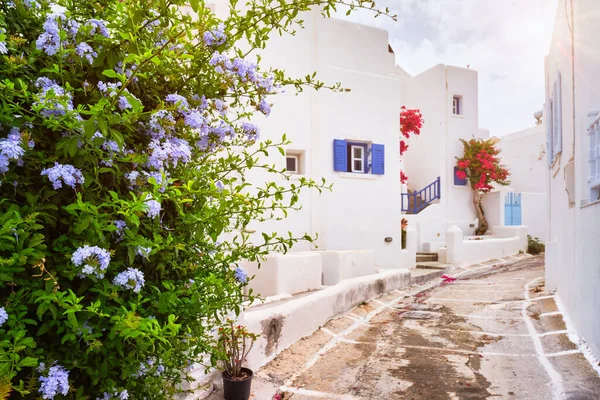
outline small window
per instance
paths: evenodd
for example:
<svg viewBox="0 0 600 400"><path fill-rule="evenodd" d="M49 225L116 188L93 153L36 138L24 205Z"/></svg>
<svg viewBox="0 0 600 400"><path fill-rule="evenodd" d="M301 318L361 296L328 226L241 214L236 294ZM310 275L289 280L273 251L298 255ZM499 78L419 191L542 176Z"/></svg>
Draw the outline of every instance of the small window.
<svg viewBox="0 0 600 400"><path fill-rule="evenodd" d="M298 151L286 151L286 171L295 174L299 174L303 173L303 168L302 164L303 160L303 156L302 152Z"/></svg>
<svg viewBox="0 0 600 400"><path fill-rule="evenodd" d="M357 172L364 173L364 154L365 150L363 146L357 145L351 145L351 153L350 157L351 163L350 172Z"/></svg>
<svg viewBox="0 0 600 400"><path fill-rule="evenodd" d="M347 145L347 171L355 173L367 173L368 144L364 143L348 142Z"/></svg>
<svg viewBox="0 0 600 400"><path fill-rule="evenodd" d="M462 96L456 96L456 94L453 98L452 107L452 111L453 115L461 115L463 114L462 103Z"/></svg>

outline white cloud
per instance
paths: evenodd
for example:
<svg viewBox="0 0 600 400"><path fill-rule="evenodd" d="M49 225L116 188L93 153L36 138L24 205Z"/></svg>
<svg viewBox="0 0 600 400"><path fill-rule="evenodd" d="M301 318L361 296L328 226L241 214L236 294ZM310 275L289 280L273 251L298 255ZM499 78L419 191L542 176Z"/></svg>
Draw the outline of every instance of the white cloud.
<svg viewBox="0 0 600 400"><path fill-rule="evenodd" d="M500 135L516 131L533 125L533 113L541 108L544 100L544 58L549 48L558 0L388 0L377 3L381 7L389 7L391 11L398 14L398 22L383 18L372 19L368 12L359 12L349 18L356 21L386 28L390 34L390 42L396 53L396 62L410 73L415 75L438 63L461 66L468 65L479 72L480 127L491 129L492 135Z"/></svg>

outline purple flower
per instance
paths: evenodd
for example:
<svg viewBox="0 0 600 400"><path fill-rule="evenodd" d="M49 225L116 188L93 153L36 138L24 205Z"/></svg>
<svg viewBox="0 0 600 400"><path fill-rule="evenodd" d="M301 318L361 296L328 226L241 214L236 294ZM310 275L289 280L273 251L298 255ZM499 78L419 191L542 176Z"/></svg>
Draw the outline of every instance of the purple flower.
<svg viewBox="0 0 600 400"><path fill-rule="evenodd" d="M242 268L240 267L236 267L234 274L235 278L241 283L243 284L246 283L248 278L247 275L246 271Z"/></svg>
<svg viewBox="0 0 600 400"><path fill-rule="evenodd" d="M274 93L275 91L275 86L274 79L273 75L268 75L264 76L257 79L257 86L265 90L265 92L270 93Z"/></svg>
<svg viewBox="0 0 600 400"><path fill-rule="evenodd" d="M17 129L13 128L7 138L0 139L0 173L4 173L8 171L9 162L12 160L20 160L25 153L25 151L22 145L22 141Z"/></svg>
<svg viewBox="0 0 600 400"><path fill-rule="evenodd" d="M128 173L127 172L124 176L130 181L130 186L133 187L137 185L137 180L139 176L139 172L137 171L132 171Z"/></svg>
<svg viewBox="0 0 600 400"><path fill-rule="evenodd" d="M233 60L233 64L232 71L234 71L241 80L243 82L252 82L256 81L257 77L257 65L246 60L238 57Z"/></svg>
<svg viewBox="0 0 600 400"><path fill-rule="evenodd" d="M189 105L187 99L179 94L175 93L176 94L170 94L166 96L166 102L176 104L179 110L182 111L189 109Z"/></svg>
<svg viewBox="0 0 600 400"><path fill-rule="evenodd" d="M117 152L121 152L121 148L119 146L115 141L111 140L107 141L105 141L102 146L102 150L103 149L106 151Z"/></svg>
<svg viewBox="0 0 600 400"><path fill-rule="evenodd" d="M128 397L128 391L126 390L121 391L123 392L118 392L115 388L112 393L104 392L102 396L103 397L97 397L96 400L110 400L115 399L122 400L126 400L130 397Z"/></svg>
<svg viewBox="0 0 600 400"><path fill-rule="evenodd" d="M52 184L53 182L53 187L55 190L61 188L64 183L74 189L76 184L84 184L84 178L80 170L68 164L63 165L55 162L55 166L51 168L44 169L41 173L42 176L46 175Z"/></svg>
<svg viewBox="0 0 600 400"><path fill-rule="evenodd" d="M209 64L215 67L215 71L219 73L224 73L227 71L231 72L233 65L231 61L228 57L217 52L215 52L209 62Z"/></svg>
<svg viewBox="0 0 600 400"><path fill-rule="evenodd" d="M124 229L127 228L126 222L122 220L115 220L114 223L117 229L116 233L119 238L121 238L122 237L124 233Z"/></svg>
<svg viewBox="0 0 600 400"><path fill-rule="evenodd" d="M203 38L204 42L209 46L218 46L224 44L227 39L227 37L224 32L225 27L223 23L220 23L215 30L208 31L204 33Z"/></svg>
<svg viewBox="0 0 600 400"><path fill-rule="evenodd" d="M227 112L227 107L226 103L219 99L215 99L214 102L215 107L219 112L222 116L225 116Z"/></svg>
<svg viewBox="0 0 600 400"><path fill-rule="evenodd" d="M253 124L247 122L243 122L245 123L242 123L242 130L249 140L254 140L258 139L260 131L259 127Z"/></svg>
<svg viewBox="0 0 600 400"><path fill-rule="evenodd" d="M222 191L225 188L222 182L220 180L216 182L216 187L218 191Z"/></svg>
<svg viewBox="0 0 600 400"><path fill-rule="evenodd" d="M132 106L129 102L126 96L120 96L118 101L118 105L121 110L126 110L124 109L132 108Z"/></svg>
<svg viewBox="0 0 600 400"><path fill-rule="evenodd" d="M108 38L109 37L109 33L108 29L107 29L104 21L95 19L89 19L86 25L91 27L90 33L91 35L95 35L97 33L103 36Z"/></svg>
<svg viewBox="0 0 600 400"><path fill-rule="evenodd" d="M8 50L6 46L6 42L0 42L0 54L7 54Z"/></svg>
<svg viewBox="0 0 600 400"><path fill-rule="evenodd" d="M43 106L41 113L42 116L46 118L53 116L64 115L68 111L73 111L72 97L70 93L65 93L64 89L53 80L45 77L40 77L35 81L35 86L40 89L40 93L38 95L39 99L33 104Z"/></svg>
<svg viewBox="0 0 600 400"><path fill-rule="evenodd" d="M149 256L151 252L152 248L150 247L137 246L136 249L136 254L143 257L147 259Z"/></svg>
<svg viewBox="0 0 600 400"><path fill-rule="evenodd" d="M60 36L60 28L57 19L64 20L65 16L59 13L48 14L46 21L43 25L44 32L40 35L36 41L36 48L44 51L47 55L51 56L55 54L59 51L61 45Z"/></svg>
<svg viewBox="0 0 600 400"><path fill-rule="evenodd" d="M79 57L86 58L90 64L92 64L95 57L97 57L97 53L93 50L91 46L84 42L83 42L78 45L77 46L75 52Z"/></svg>
<svg viewBox="0 0 600 400"><path fill-rule="evenodd" d="M158 170L163 169L170 163L174 166L177 166L178 162L188 163L191 158L191 149L188 142L186 140L173 137L168 137L163 141L155 139L151 140L149 147L151 151L148 161L148 166Z"/></svg>
<svg viewBox="0 0 600 400"><path fill-rule="evenodd" d="M104 278L104 273L107 269L111 258L110 254L107 250L94 246L85 245L85 246L78 248L73 254L71 258L72 263L78 267L84 265L79 275L80 277L84 278L88 276L93 275L100 279Z"/></svg>
<svg viewBox="0 0 600 400"><path fill-rule="evenodd" d="M266 99L261 99L261 100L258 106L259 111L261 111L264 115L269 116L271 112L271 106L264 100Z"/></svg>
<svg viewBox="0 0 600 400"><path fill-rule="evenodd" d="M202 113L196 110L194 110L190 112L185 116L185 122L190 128L194 129L198 129L202 131L208 131L208 125L205 119L202 115Z"/></svg>
<svg viewBox="0 0 600 400"><path fill-rule="evenodd" d="M154 218L160 214L161 208L161 204L157 201L153 199L150 199L145 201L146 208L147 208L146 212L149 218Z"/></svg>
<svg viewBox="0 0 600 400"><path fill-rule="evenodd" d="M74 39L77 34L80 26L80 25L77 21L71 20L69 20L66 25L67 25L67 31Z"/></svg>
<svg viewBox="0 0 600 400"><path fill-rule="evenodd" d="M139 270L135 268L128 268L127 270L120 273L113 279L113 284L122 288L132 290L136 293L139 293L145 282L143 273Z"/></svg>
<svg viewBox="0 0 600 400"><path fill-rule="evenodd" d="M40 376L39 380L41 384L39 391L42 395L42 399L52 399L59 393L65 396L68 394L69 386L68 378L69 372L63 366L58 365L50 367L47 376Z"/></svg>
<svg viewBox="0 0 600 400"><path fill-rule="evenodd" d="M152 177L155 181L155 184L160 186L162 187L158 190L162 193L165 191L168 185L168 180L164 178L169 176L169 173L163 170L158 171L150 172L143 171L144 176L148 179L148 183Z"/></svg>
<svg viewBox="0 0 600 400"><path fill-rule="evenodd" d="M148 132L150 136L154 139L160 139L165 137L168 133L172 132L175 124L175 118L166 110L160 110L151 115L148 126L149 130Z"/></svg>
<svg viewBox="0 0 600 400"><path fill-rule="evenodd" d="M28 142L28 146L31 150L32 149L35 147L35 143L34 140L29 140Z"/></svg>
<svg viewBox="0 0 600 400"><path fill-rule="evenodd" d="M5 307L0 307L0 328L8 319L8 314L4 308Z"/></svg>

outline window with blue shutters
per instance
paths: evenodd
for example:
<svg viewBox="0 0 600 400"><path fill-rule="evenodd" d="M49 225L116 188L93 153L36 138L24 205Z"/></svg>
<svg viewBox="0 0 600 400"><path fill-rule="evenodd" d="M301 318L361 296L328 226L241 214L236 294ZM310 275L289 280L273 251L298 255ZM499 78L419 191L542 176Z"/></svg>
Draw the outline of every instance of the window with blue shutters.
<svg viewBox="0 0 600 400"><path fill-rule="evenodd" d="M383 144L370 144L366 142L353 142L345 140L335 139L333 145L333 161L334 171L367 174L369 173L379 175L383 175L385 170L385 149Z"/></svg>
<svg viewBox="0 0 600 400"><path fill-rule="evenodd" d="M544 119L547 127L547 146L548 164L551 166L554 162L556 156L562 152L562 100L561 75L559 71L557 77L552 87L549 99L547 99L546 108Z"/></svg>
<svg viewBox="0 0 600 400"><path fill-rule="evenodd" d="M555 157L562 152L562 108L561 79L561 75L559 71L555 84L554 82L553 97L553 118L552 137L553 157Z"/></svg>

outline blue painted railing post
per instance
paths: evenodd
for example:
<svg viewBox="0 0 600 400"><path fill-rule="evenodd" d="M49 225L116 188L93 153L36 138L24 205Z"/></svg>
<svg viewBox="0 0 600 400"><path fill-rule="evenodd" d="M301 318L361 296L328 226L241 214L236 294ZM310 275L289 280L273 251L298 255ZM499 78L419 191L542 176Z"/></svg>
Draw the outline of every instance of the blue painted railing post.
<svg viewBox="0 0 600 400"><path fill-rule="evenodd" d="M416 214L417 212L417 193L419 193L415 190L413 193L413 214Z"/></svg>

